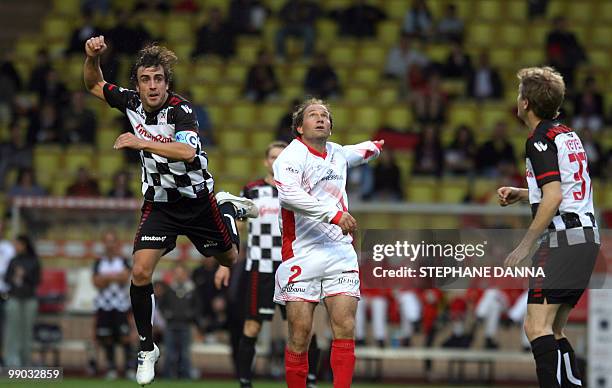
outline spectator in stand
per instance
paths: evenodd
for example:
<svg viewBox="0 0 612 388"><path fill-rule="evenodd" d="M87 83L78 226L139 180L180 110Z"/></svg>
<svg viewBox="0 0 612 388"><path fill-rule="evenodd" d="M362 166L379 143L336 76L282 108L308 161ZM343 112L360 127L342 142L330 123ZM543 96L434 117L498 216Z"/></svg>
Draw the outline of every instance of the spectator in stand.
<svg viewBox="0 0 612 388"><path fill-rule="evenodd" d="M477 68L469 74L467 85L467 94L470 98L474 98L478 100L495 99L499 99L503 97L503 87L500 76L498 71L490 65L488 52L484 51L480 54Z"/></svg>
<svg viewBox="0 0 612 388"><path fill-rule="evenodd" d="M370 309L370 316L372 328L372 333L377 346L380 348L385 348L388 332L388 324L387 320L388 314L388 300L391 291L383 289L362 288L360 301L357 306L357 310L355 320L355 345L360 346L366 345L367 310Z"/></svg>
<svg viewBox="0 0 612 388"><path fill-rule="evenodd" d="M433 29L433 18L425 0L413 0L412 6L407 12L404 17L402 28L402 31L416 37L423 38L428 38L432 35Z"/></svg>
<svg viewBox="0 0 612 388"><path fill-rule="evenodd" d="M3 352L3 336L6 317L5 310L5 306L9 289L9 285L5 280L5 275L11 261L16 254L14 245L7 239L5 239L5 229L6 221L4 217L0 217L0 362L2 365L6 365L4 361Z"/></svg>
<svg viewBox="0 0 612 388"><path fill-rule="evenodd" d="M340 93L340 87L338 77L332 66L330 65L326 54L321 52L316 54L312 66L309 68L305 78L304 87L306 93L314 97L323 99L336 98Z"/></svg>
<svg viewBox="0 0 612 388"><path fill-rule="evenodd" d="M499 176L501 167L505 164L515 165L516 161L514 149L512 143L509 141L507 133L507 123L500 121L495 126L491 138L480 146L477 152L476 164L476 168L479 174L491 177Z"/></svg>
<svg viewBox="0 0 612 388"><path fill-rule="evenodd" d="M207 24L201 26L196 35L196 45L192 54L192 58L204 55L217 55L225 59L227 59L235 53L235 37L231 27L223 18L221 11L217 6L210 9Z"/></svg>
<svg viewBox="0 0 612 388"><path fill-rule="evenodd" d="M443 68L443 76L450 78L458 78L467 79L473 72L472 62L470 56L465 51L462 44L455 40L451 45L451 50L447 58L446 63Z"/></svg>
<svg viewBox="0 0 612 388"><path fill-rule="evenodd" d="M8 141L4 143L0 143L0 188L4 188L6 176L11 170L28 168L32 167L33 161L33 148L26 140L25 132L20 127L20 121L15 121L10 128L10 135Z"/></svg>
<svg viewBox="0 0 612 388"><path fill-rule="evenodd" d="M263 102L269 98L275 96L279 91L279 83L274 69L271 55L266 50L262 50L258 53L257 61L248 71L245 89L246 97L251 100L257 102Z"/></svg>
<svg viewBox="0 0 612 388"><path fill-rule="evenodd" d="M408 347L412 345L412 338L415 332L415 327L422 318L422 304L416 289L404 289L398 290L396 298L400 312L400 336L401 346Z"/></svg>
<svg viewBox="0 0 612 388"><path fill-rule="evenodd" d="M38 87L39 100L42 104L49 103L53 105L55 109L62 110L65 105L69 103L69 92L64 82L60 79L59 75L55 69L50 69L43 83Z"/></svg>
<svg viewBox="0 0 612 388"><path fill-rule="evenodd" d="M592 76L588 76L585 80L582 92L577 93L574 99L574 119L572 125L572 127L579 130L585 128L595 132L599 131L603 127L604 109L604 102L602 94L598 92L596 85L595 78Z"/></svg>
<svg viewBox="0 0 612 388"><path fill-rule="evenodd" d="M177 264L174 268L172 281L164 294L160 299L160 310L166 321L166 330L164 336L167 352L164 367L164 375L169 378L191 378L191 328L196 318L198 300L194 283L190 280L188 268L183 264Z"/></svg>
<svg viewBox="0 0 612 388"><path fill-rule="evenodd" d="M441 141L439 136L439 132L433 125L428 125L422 131L417 145L415 148L413 168L413 175L420 175L441 176L444 166L444 151L441 145Z"/></svg>
<svg viewBox="0 0 612 388"><path fill-rule="evenodd" d="M467 125L461 125L456 129L454 139L448 148L445 153L445 170L452 175L464 175L472 173L474 169L477 150L472 130Z"/></svg>
<svg viewBox="0 0 612 388"><path fill-rule="evenodd" d="M429 58L420 49L418 43L414 41L409 34L403 33L398 44L391 49L388 53L385 68L385 75L389 77L401 80L405 80L409 69L412 65L417 65L423 68L429 64Z"/></svg>
<svg viewBox="0 0 612 388"><path fill-rule="evenodd" d="M115 49L112 43L108 41L106 41L107 48L101 56L100 59L100 66L105 78L106 82L114 83L118 82L120 76L119 72L120 68L119 57L115 52Z"/></svg>
<svg viewBox="0 0 612 388"><path fill-rule="evenodd" d="M548 64L552 66L560 72L563 77L566 87L571 91L574 85L575 70L580 63L586 61L586 54L582 46L578 41L574 33L568 30L568 24L567 19L563 16L558 16L553 21L553 28L548 34L546 40L546 54Z"/></svg>
<svg viewBox="0 0 612 388"><path fill-rule="evenodd" d="M60 143L62 139L62 135L61 133L63 125L61 115L58 113L56 105L49 101L43 103L40 113L38 117L36 139L38 143Z"/></svg>
<svg viewBox="0 0 612 388"><path fill-rule="evenodd" d="M228 20L231 24L231 27L234 34L247 34L251 35L256 34L260 34L262 30L269 12L259 0L232 0L230 4Z"/></svg>
<svg viewBox="0 0 612 388"><path fill-rule="evenodd" d="M304 52L303 54L305 58L309 58L313 55L315 40L315 23L321 14L321 10L317 3L309 0L288 0L281 10L279 16L282 24L276 35L276 54L282 58L286 58L286 51L285 43L287 36L301 37L304 41Z"/></svg>
<svg viewBox="0 0 612 388"><path fill-rule="evenodd" d="M109 10L111 6L111 0L81 0L81 13L89 13L94 14L99 13L107 16Z"/></svg>
<svg viewBox="0 0 612 388"><path fill-rule="evenodd" d="M12 53L7 53L0 63L0 127L7 126L11 119L11 105L15 97L22 87L22 83L19 75L13 63Z"/></svg>
<svg viewBox="0 0 612 388"><path fill-rule="evenodd" d="M62 143L67 144L87 144L94 145L96 136L97 126L97 121L95 113L90 109L85 106L85 101L87 97L83 91L72 92L71 105L64 110L62 119L63 125Z"/></svg>
<svg viewBox="0 0 612 388"><path fill-rule="evenodd" d="M286 143L290 143L295 137L292 129L293 113L298 105L302 102L297 99L293 99L290 104L288 111L282 116L277 127L276 131L275 140L285 141Z"/></svg>
<svg viewBox="0 0 612 388"><path fill-rule="evenodd" d="M442 88L440 76L437 72L431 72L425 84L421 87L413 91L412 96L412 107L417 121L421 123L430 123L441 124L444 120L447 108L448 101L448 97L446 93Z"/></svg>
<svg viewBox="0 0 612 388"><path fill-rule="evenodd" d="M605 156L602 148L599 142L596 141L593 137L593 132L588 128L584 128L579 132L582 143L587 156L589 172L590 176L595 177L600 177L602 174L602 170L605 160ZM574 126L576 129L580 128Z"/></svg>
<svg viewBox="0 0 612 388"><path fill-rule="evenodd" d="M109 192L108 191L108 196L112 198L133 198L134 195L129 186L129 174L124 171L119 171L114 174L113 181L113 185Z"/></svg>
<svg viewBox="0 0 612 388"><path fill-rule="evenodd" d="M171 10L170 0L137 0L133 8L133 12L136 14L146 12L156 12L166 14Z"/></svg>
<svg viewBox="0 0 612 388"><path fill-rule="evenodd" d="M445 13L441 20L438 22L437 29L437 38L444 42L463 42L464 27L464 23L457 15L457 9L456 5L451 3L446 6Z"/></svg>
<svg viewBox="0 0 612 388"><path fill-rule="evenodd" d="M379 157L379 161L374 168L374 180L373 199L379 201L401 201L403 197L401 171L395 160L395 156L392 150L388 149L384 154Z"/></svg>
<svg viewBox="0 0 612 388"><path fill-rule="evenodd" d="M24 235L19 235L15 241L14 246L16 255L9 263L4 279L9 288L7 301L5 305L6 322L4 329L4 355L6 367L26 367L31 366L30 357L32 349L33 329L36 318L38 305L36 293L41 277L41 266L33 244L30 238Z"/></svg>
<svg viewBox="0 0 612 388"><path fill-rule="evenodd" d="M350 36L360 38L375 37L378 23L386 18L385 13L377 7L371 4L369 4L364 0L356 0L347 8L339 13L340 34L344 36Z"/></svg>
<svg viewBox="0 0 612 388"><path fill-rule="evenodd" d="M36 183L34 171L30 168L21 168L18 173L16 183L9 189L7 194L11 198L29 196L27 197L38 196L45 196L47 193L45 189L40 186Z"/></svg>
<svg viewBox="0 0 612 388"><path fill-rule="evenodd" d="M196 312L195 319L196 324L200 332L205 335L211 334L225 326L226 305L225 290L219 290L215 287L214 280L215 274L218 267L216 262L213 258L207 257L202 260L201 265L194 269L192 276L192 280L196 288L196 294L199 300ZM205 338L210 341L215 341L213 336Z"/></svg>
<svg viewBox="0 0 612 388"><path fill-rule="evenodd" d="M527 0L528 6L527 13L528 19L532 20L539 17L543 17L546 15L546 11L549 1L550 0Z"/></svg>
<svg viewBox="0 0 612 388"><path fill-rule="evenodd" d="M47 77L48 73L52 70L50 58L48 52L45 48L42 48L37 51L36 63L31 72L28 87L29 91L37 92L41 96L41 87L45 84Z"/></svg>
<svg viewBox="0 0 612 388"><path fill-rule="evenodd" d="M68 187L66 192L66 196L81 197L96 197L100 195L98 183L90 174L89 170L84 167L79 167L77 174L77 178L75 182Z"/></svg>
<svg viewBox="0 0 612 388"><path fill-rule="evenodd" d="M199 7L198 3L194 0L178 0L180 1L176 1L174 7L174 11L185 13L190 14L188 13L194 14L198 13L199 9Z"/></svg>
<svg viewBox="0 0 612 388"><path fill-rule="evenodd" d="M65 54L82 54L85 43L89 38L101 35L102 31L98 27L94 25L94 14L89 10L85 10L82 14L83 19L79 26L74 30L68 43L68 47Z"/></svg>
<svg viewBox="0 0 612 388"><path fill-rule="evenodd" d="M152 40L152 37L142 24L139 18L133 16L136 15L131 13L126 9L117 9L115 16L117 23L107 32L105 42L110 42L114 49L114 54L134 55L145 45ZM116 57L116 55L105 53L104 57ZM80 45L79 52L83 50L84 45ZM107 73L103 72L105 78Z"/></svg>

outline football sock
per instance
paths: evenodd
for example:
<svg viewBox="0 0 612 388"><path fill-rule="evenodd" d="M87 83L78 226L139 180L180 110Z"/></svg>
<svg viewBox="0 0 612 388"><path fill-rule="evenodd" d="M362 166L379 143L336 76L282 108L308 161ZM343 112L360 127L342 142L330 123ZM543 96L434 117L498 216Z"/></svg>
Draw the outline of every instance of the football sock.
<svg viewBox="0 0 612 388"><path fill-rule="evenodd" d="M132 309L136 326L140 340L140 351L151 351L154 349L152 335L153 313L155 305L153 286L151 283L143 286L137 286L132 283L130 287L130 294Z"/></svg>

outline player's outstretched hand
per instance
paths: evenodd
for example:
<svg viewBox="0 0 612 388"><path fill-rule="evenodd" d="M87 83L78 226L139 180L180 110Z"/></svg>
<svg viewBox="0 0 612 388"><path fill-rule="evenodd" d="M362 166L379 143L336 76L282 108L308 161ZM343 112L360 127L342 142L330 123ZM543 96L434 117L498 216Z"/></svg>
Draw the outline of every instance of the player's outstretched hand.
<svg viewBox="0 0 612 388"><path fill-rule="evenodd" d="M104 40L104 35L99 36L90 38L86 41L85 46L85 51L87 56L92 57L96 57L102 54L107 48L107 46Z"/></svg>
<svg viewBox="0 0 612 388"><path fill-rule="evenodd" d="M135 136L134 134L127 132L120 135L116 140L114 144L114 149L121 149L128 148L138 150L144 149L143 141Z"/></svg>
<svg viewBox="0 0 612 388"><path fill-rule="evenodd" d="M526 259L530 257L530 248L521 244L513 251L508 255L504 262L505 267L510 267L517 266Z"/></svg>
<svg viewBox="0 0 612 388"><path fill-rule="evenodd" d="M520 190L514 187L500 187L497 191L498 197L498 201L501 206L507 206L515 203L520 200Z"/></svg>
<svg viewBox="0 0 612 388"><path fill-rule="evenodd" d="M222 266L219 266L215 274L214 282L217 289L221 289L223 286L228 287L230 278L231 272L230 268Z"/></svg>
<svg viewBox="0 0 612 388"><path fill-rule="evenodd" d="M357 228L357 223L355 219L347 212L344 212L339 220L337 225L340 226L344 235L355 232Z"/></svg>
<svg viewBox="0 0 612 388"><path fill-rule="evenodd" d="M373 142L380 151L382 151L383 147L385 142L384 139L382 140L374 140Z"/></svg>

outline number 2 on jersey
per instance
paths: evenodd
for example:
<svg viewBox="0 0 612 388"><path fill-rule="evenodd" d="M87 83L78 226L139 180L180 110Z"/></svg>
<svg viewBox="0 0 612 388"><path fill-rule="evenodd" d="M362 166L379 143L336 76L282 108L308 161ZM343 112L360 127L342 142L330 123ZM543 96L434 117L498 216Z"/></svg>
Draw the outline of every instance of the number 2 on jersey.
<svg viewBox="0 0 612 388"><path fill-rule="evenodd" d="M292 283L295 279L296 278L300 275L302 271L300 266L294 265L296 266L292 266L290 269L293 273L288 280L288 283Z"/></svg>
<svg viewBox="0 0 612 388"><path fill-rule="evenodd" d="M583 161L586 165L587 159L586 152L580 152L576 153L571 153L568 155L570 163L577 162L579 166L578 172L574 173L574 178L576 182L581 182L581 190L573 192L573 196L575 200L582 200L585 198L586 188L586 182L583 173L585 169L583 166ZM587 173L588 171L588 165L587 168Z"/></svg>

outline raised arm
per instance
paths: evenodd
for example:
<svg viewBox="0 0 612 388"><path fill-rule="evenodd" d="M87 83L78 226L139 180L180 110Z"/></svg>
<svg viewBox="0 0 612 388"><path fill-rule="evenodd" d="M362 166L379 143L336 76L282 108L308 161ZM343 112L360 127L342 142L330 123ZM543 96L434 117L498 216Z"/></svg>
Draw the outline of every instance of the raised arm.
<svg viewBox="0 0 612 388"><path fill-rule="evenodd" d="M86 58L84 63L83 72L84 82L86 87L89 92L98 98L105 101L103 89L105 83L100 65L100 55L108 48L104 41L104 36L99 36L88 39L85 44L85 48Z"/></svg>
<svg viewBox="0 0 612 388"><path fill-rule="evenodd" d="M342 147L344 155L347 160L349 167L357 166L361 164L366 163L378 157L381 151L384 144L384 140L379 140L377 141L368 141L353 145L347 145Z"/></svg>

